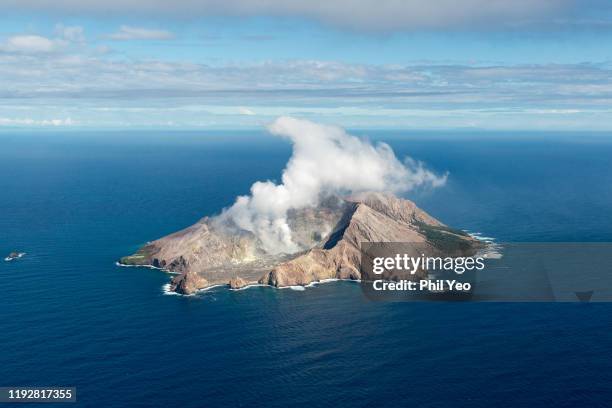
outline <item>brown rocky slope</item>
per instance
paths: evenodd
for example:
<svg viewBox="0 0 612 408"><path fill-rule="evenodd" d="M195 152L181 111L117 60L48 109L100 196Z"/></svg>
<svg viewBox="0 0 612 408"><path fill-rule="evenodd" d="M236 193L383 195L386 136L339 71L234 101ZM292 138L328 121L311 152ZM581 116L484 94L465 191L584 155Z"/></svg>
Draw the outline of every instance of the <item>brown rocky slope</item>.
<svg viewBox="0 0 612 408"><path fill-rule="evenodd" d="M120 259L122 265L151 266L178 273L171 281L170 290L183 294L191 294L206 287L223 284L235 289L257 283L279 287L305 285L326 279L361 279L360 264L360 245L364 242L405 242L414 243L420 253L424 249L429 253L439 252L448 242L464 244L468 248L477 246L478 242L463 232L449 228L417 207L413 202L382 193L367 193L344 199L328 200L319 207L292 211L288 215L288 221L292 231L294 240L304 251L289 255L272 255L263 250L261 244L253 234L247 231L240 231L220 225L212 218L205 218L190 227L147 244L135 254Z"/></svg>

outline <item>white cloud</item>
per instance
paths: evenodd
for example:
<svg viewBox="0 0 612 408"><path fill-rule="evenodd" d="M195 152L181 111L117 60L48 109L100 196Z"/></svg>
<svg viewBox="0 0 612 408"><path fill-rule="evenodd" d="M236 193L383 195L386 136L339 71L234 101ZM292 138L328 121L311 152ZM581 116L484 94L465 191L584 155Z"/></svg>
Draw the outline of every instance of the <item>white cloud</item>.
<svg viewBox="0 0 612 408"><path fill-rule="evenodd" d="M130 26L124 25L119 28L119 30L114 33L109 35L108 38L115 40L121 41L130 40L169 40L175 38L174 34L168 31L162 30L156 30Z"/></svg>
<svg viewBox="0 0 612 408"><path fill-rule="evenodd" d="M39 120L28 118L6 118L0 117L0 126L37 126L45 127L52 126L56 127L61 126L71 126L76 123L69 117L64 119L45 119Z"/></svg>
<svg viewBox="0 0 612 408"><path fill-rule="evenodd" d="M552 24L566 18L570 20L579 18L581 10L602 7L598 0L448 0L304 0L298 1L276 0L220 0L107 0L103 1L59 0L49 2L42 0L4 0L3 4L5 9L79 13L106 15L111 14L124 15L137 13L141 15L161 15L165 17L239 16L275 16L304 17L344 27L369 30L401 30L449 28L471 28L475 25L496 28L520 25L526 22L538 23L547 22Z"/></svg>
<svg viewBox="0 0 612 408"><path fill-rule="evenodd" d="M256 234L269 253L291 253L302 249L293 242L291 230L286 219L288 211L317 205L321 199L336 194L349 194L368 191L405 192L418 186L429 185L435 187L445 184L446 176L440 177L425 169L422 164L409 158L402 163L387 144L381 143L374 145L363 139L350 135L340 128L288 117L279 117L268 128L272 134L289 139L293 144L293 153L283 171L281 184L270 181L258 181L251 186L251 195L238 197L234 205L223 212L218 220L224 225L233 225Z"/></svg>
<svg viewBox="0 0 612 408"><path fill-rule="evenodd" d="M0 45L0 51L29 54L32 53L48 53L56 51L61 45L61 43L45 37L37 35L16 35L8 38L4 43Z"/></svg>
<svg viewBox="0 0 612 408"><path fill-rule="evenodd" d="M252 116L257 114L252 110L244 107L240 107L239 110L239 112L241 115Z"/></svg>
<svg viewBox="0 0 612 408"><path fill-rule="evenodd" d="M2 43L0 43L0 51L5 52L24 54L29 54L52 53L60 51L72 44L85 44L84 28L77 26L66 26L59 24L55 26L54 34L54 38L50 38L34 34L22 34L9 37Z"/></svg>

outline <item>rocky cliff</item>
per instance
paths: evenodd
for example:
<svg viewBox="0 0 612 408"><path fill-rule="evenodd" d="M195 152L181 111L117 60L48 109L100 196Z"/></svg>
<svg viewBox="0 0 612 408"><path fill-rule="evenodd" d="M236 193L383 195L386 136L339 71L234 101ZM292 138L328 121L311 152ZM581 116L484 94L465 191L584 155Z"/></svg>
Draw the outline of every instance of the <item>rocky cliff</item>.
<svg viewBox="0 0 612 408"><path fill-rule="evenodd" d="M125 265L152 266L179 273L171 282L171 290L188 295L211 285L226 284L233 288L238 288L255 283L265 284L278 287L304 285L325 279L360 279L360 245L364 242L410 242L431 253L442 250L450 243L462 245L466 248L478 246L478 242L462 232L449 228L417 207L413 202L382 193L367 193L343 199L329 199L318 207L291 211L287 217L294 241L303 250L294 254L272 255L263 249L261 243L252 233L223 224L212 218L204 218L194 225L183 230L149 243L142 247L136 254L122 258L120 262Z"/></svg>

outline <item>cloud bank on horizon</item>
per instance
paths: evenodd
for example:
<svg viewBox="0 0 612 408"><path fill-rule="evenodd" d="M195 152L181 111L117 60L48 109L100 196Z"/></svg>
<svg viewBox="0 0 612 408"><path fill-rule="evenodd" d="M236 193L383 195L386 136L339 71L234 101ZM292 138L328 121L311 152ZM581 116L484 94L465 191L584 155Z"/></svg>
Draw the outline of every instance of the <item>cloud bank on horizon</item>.
<svg viewBox="0 0 612 408"><path fill-rule="evenodd" d="M11 40L4 49L20 48L20 52L0 53L0 126L45 126L51 123L89 128L127 128L160 127L167 128L258 127L280 115L291 115L338 124L346 127L436 129L443 128L526 129L608 129L611 122L612 66L607 63L580 64L500 65L473 66L456 64L374 65L320 61L290 61L213 65L187 62L120 60L96 52L73 54L69 50L80 50L86 45L66 41L63 37L53 37L47 41L27 37Z"/></svg>
<svg viewBox="0 0 612 408"><path fill-rule="evenodd" d="M323 198L335 195L344 195L370 191L404 193L423 186L438 187L445 184L447 175L439 176L428 170L419 162L407 157L401 162L395 155L390 146L384 143L372 144L366 140L348 134L341 128L290 117L280 117L267 127L272 134L291 140L293 147L293 152L282 173L282 181L278 184L272 181L260 181L253 183L248 196L239 196L234 204L220 215L218 219L223 224L230 223L244 230L253 232L261 241L265 249L271 253L292 253L301 249L293 242L286 215L289 210L317 206Z"/></svg>

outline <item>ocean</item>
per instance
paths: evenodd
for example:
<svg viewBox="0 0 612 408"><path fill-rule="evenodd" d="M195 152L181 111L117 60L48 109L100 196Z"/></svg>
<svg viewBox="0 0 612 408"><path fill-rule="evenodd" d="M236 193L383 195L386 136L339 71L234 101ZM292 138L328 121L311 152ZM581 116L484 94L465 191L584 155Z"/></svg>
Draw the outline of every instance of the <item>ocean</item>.
<svg viewBox="0 0 612 408"><path fill-rule="evenodd" d="M256 287L239 291L217 288L189 297L163 294L169 275L157 270L116 267L117 258L134 252L141 244L189 225L228 206L256 180L278 180L291 151L289 143L256 131L180 132L143 131L123 132L41 132L5 131L0 134L0 256L16 250L28 253L18 261L0 263L0 386L77 386L77 406L98 407L288 407L376 407L609 406L612 394L612 305L605 303L569 303L371 302L364 298L358 283L330 282L302 291ZM481 233L502 242L612 242L612 139L609 134L582 133L357 131L353 133L389 143L400 158L408 154L439 173L450 172L446 186L433 190L420 190L407 195L423 209L453 227Z"/></svg>

